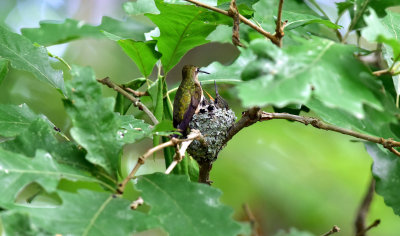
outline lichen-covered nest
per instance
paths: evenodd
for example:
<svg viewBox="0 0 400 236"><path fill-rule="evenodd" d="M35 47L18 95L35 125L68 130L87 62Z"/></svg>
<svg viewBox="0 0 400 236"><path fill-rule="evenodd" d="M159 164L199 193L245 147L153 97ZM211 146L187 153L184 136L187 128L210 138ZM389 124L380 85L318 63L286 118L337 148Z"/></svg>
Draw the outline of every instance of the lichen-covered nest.
<svg viewBox="0 0 400 236"><path fill-rule="evenodd" d="M209 105L201 109L199 113L194 115L189 125L190 128L199 130L204 137L205 143L197 140L193 141L187 150L190 155L196 160L200 163L205 162L205 161L210 162L215 161L218 155L219 151L223 148L224 144L224 140L226 139L228 130L230 129L235 122L236 118L235 114L232 110L223 108L219 108L213 105Z"/></svg>

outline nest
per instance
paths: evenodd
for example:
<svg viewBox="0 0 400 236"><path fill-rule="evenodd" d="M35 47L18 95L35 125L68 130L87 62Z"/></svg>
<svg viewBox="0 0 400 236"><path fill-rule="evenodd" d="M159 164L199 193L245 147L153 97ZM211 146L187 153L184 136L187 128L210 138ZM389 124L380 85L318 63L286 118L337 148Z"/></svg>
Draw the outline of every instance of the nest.
<svg viewBox="0 0 400 236"><path fill-rule="evenodd" d="M212 162L216 160L219 152L225 145L225 140L227 136L229 130L235 122L236 118L235 114L232 110L224 108L220 108L213 104L203 106L198 114L195 114L189 124L190 129L196 129L200 131L204 138L203 142L196 140L191 143L187 150L190 155L199 163L208 162Z"/></svg>

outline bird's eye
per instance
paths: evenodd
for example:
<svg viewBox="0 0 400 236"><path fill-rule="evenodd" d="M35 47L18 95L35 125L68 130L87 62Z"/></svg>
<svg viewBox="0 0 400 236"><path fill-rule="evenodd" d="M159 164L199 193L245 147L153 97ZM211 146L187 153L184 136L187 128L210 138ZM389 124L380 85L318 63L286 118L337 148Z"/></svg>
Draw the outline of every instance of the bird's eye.
<svg viewBox="0 0 400 236"><path fill-rule="evenodd" d="M196 70L197 74L200 70L200 68L197 67Z"/></svg>

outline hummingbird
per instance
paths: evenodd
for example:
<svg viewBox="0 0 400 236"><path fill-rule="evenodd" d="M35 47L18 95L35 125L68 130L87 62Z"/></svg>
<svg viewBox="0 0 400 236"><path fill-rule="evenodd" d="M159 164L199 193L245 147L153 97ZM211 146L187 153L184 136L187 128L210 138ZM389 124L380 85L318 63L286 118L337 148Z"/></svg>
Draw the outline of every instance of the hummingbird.
<svg viewBox="0 0 400 236"><path fill-rule="evenodd" d="M173 126L178 129L184 134L186 133L188 127L191 120L193 116L199 109L199 104L204 100L203 91L200 83L198 79L198 73L203 73L210 74L207 72L203 71L198 67L191 65L185 65L182 70L182 80L180 86L179 86L174 99L173 110Z"/></svg>

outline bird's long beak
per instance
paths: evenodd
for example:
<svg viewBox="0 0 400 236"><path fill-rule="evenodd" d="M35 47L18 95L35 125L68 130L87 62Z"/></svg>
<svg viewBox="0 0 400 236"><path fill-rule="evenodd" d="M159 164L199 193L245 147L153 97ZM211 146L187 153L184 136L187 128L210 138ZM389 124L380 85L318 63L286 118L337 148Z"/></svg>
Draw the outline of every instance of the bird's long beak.
<svg viewBox="0 0 400 236"><path fill-rule="evenodd" d="M211 74L210 73L202 70L198 70L199 73Z"/></svg>

